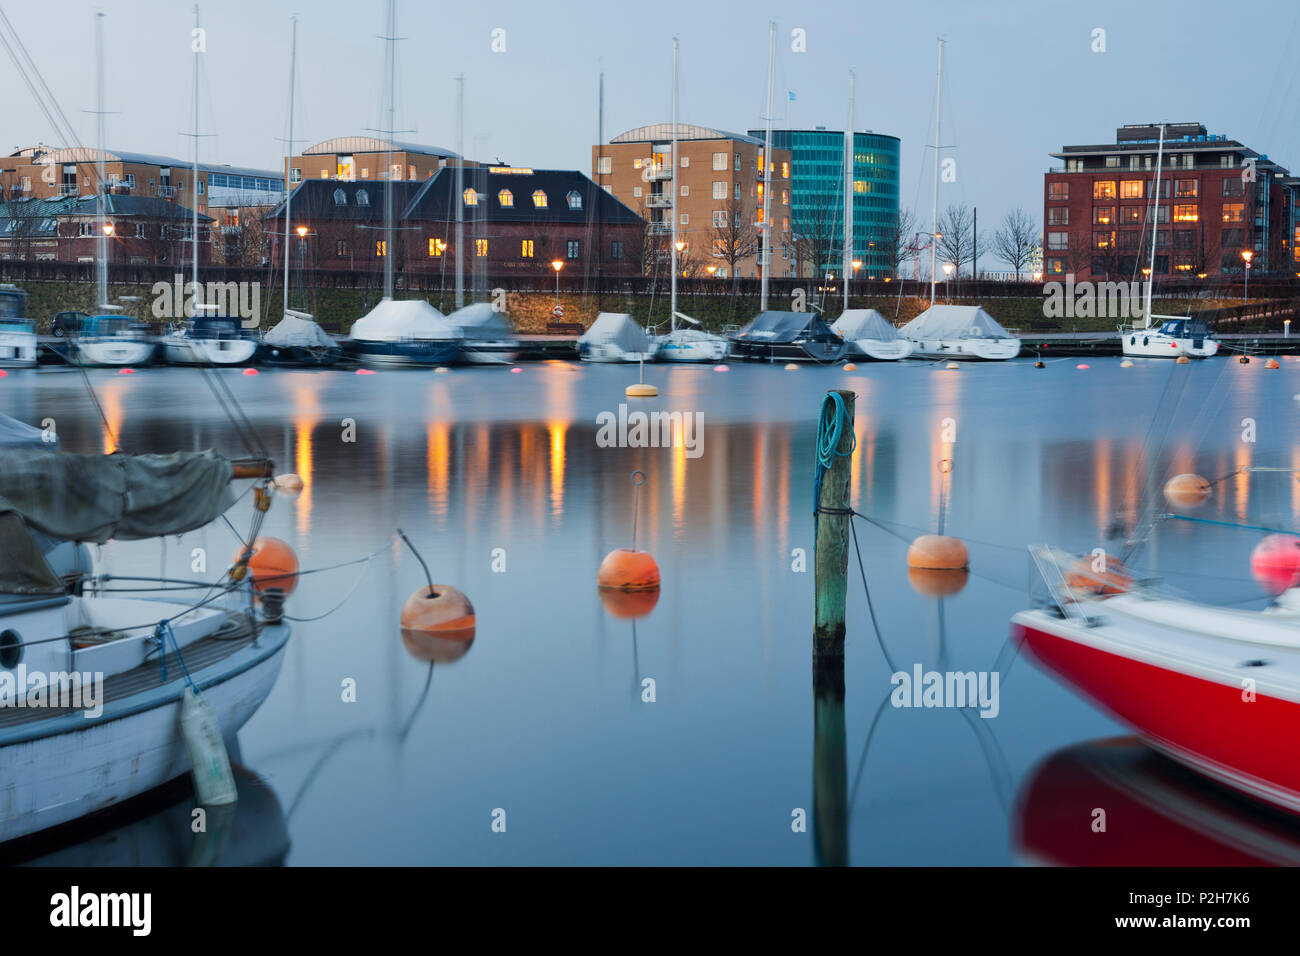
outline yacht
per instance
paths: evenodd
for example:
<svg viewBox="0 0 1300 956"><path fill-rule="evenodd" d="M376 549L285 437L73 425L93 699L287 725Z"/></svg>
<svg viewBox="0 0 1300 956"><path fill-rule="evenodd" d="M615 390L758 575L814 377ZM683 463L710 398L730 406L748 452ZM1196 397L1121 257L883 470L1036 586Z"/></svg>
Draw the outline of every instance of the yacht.
<svg viewBox="0 0 1300 956"><path fill-rule="evenodd" d="M168 364L186 366L235 366L244 365L251 361L257 349L257 342L243 335L241 320L234 317L207 315L199 315L182 327L174 330L161 339L162 356Z"/></svg>
<svg viewBox="0 0 1300 956"><path fill-rule="evenodd" d="M26 293L9 284L2 284L0 288L0 368L30 367L36 365L38 340L34 323L25 317Z"/></svg>

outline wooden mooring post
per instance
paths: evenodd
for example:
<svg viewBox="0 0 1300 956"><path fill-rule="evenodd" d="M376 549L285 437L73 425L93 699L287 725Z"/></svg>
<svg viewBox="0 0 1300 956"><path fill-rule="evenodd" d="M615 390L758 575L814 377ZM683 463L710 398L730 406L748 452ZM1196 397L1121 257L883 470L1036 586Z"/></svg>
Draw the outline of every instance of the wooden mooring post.
<svg viewBox="0 0 1300 956"><path fill-rule="evenodd" d="M835 390L843 400L846 413L835 454L822 478L816 519L815 562L815 617L813 641L815 659L830 655L842 657L844 645L850 511L851 452L854 442L855 394L847 390Z"/></svg>

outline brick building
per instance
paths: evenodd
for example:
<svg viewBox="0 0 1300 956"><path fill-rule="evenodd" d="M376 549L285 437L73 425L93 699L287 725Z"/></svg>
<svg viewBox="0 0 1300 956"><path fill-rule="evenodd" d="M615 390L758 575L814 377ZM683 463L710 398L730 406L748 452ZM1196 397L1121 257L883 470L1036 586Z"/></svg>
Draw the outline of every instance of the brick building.
<svg viewBox="0 0 1300 956"><path fill-rule="evenodd" d="M100 226L98 200L93 196L27 197L0 201L0 259L94 262ZM104 198L109 261L139 264L182 264L191 260L192 211L181 204L156 197L108 193ZM199 263L210 263L212 246L208 234L214 221L210 216L199 215Z"/></svg>
<svg viewBox="0 0 1300 956"><path fill-rule="evenodd" d="M1267 156L1223 135L1208 134L1203 124L1167 124L1159 175L1159 211L1155 224L1155 281L1242 274L1246 266L1242 251L1252 252L1252 274L1288 274L1300 271L1297 249L1296 197L1300 182ZM1066 146L1052 156L1065 164L1047 171L1044 178L1044 270L1047 277L1073 274L1077 279L1142 280L1150 266L1159 124L1119 127L1114 144Z"/></svg>
<svg viewBox="0 0 1300 956"><path fill-rule="evenodd" d="M303 153L288 160L290 184L312 179L324 179L348 181L382 180L390 177L397 181L418 182L430 178L440 169L454 164L457 154L444 148L361 136L344 136L325 140L306 149ZM384 170L391 160L393 175L385 178ZM466 161L466 166L477 165Z"/></svg>
<svg viewBox="0 0 1300 956"><path fill-rule="evenodd" d="M746 135L678 123L678 241L686 243L678 261L686 276L757 277L763 202L762 140ZM650 246L646 272L668 269L672 197L672 123L636 128L613 138L608 144L592 146L592 168L594 181L649 222ZM791 224L791 151L772 148L773 276L794 276Z"/></svg>
<svg viewBox="0 0 1300 956"><path fill-rule="evenodd" d="M468 285L474 276L555 275L551 262L560 260L564 275L640 276L641 249L646 240L646 224L639 216L578 171L479 166L465 169L463 188L457 196L454 167L444 167L422 182L304 179L293 191L291 209L291 264L330 270L382 270L384 255L394 255L394 272L444 273L450 281L454 274L457 204L463 217L464 274ZM273 262L282 263L284 204L267 214ZM394 229L392 250L387 249L384 231L384 189L393 188Z"/></svg>

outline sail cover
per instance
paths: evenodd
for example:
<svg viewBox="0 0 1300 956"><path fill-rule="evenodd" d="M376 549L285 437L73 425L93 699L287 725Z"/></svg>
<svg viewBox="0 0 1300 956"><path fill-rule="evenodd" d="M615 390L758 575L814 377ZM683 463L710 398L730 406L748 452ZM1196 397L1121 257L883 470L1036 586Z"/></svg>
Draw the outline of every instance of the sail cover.
<svg viewBox="0 0 1300 956"><path fill-rule="evenodd" d="M637 353L651 351L651 343L645 331L629 313L600 313L594 323L577 340L579 345L587 343L614 344L626 352Z"/></svg>
<svg viewBox="0 0 1300 956"><path fill-rule="evenodd" d="M920 340L982 338L1005 339L1013 338L989 313L977 306L935 305L923 312L900 330L903 337L915 341Z"/></svg>
<svg viewBox="0 0 1300 956"><path fill-rule="evenodd" d="M514 337L514 331L509 320L504 313L496 311L490 303L474 303L455 311L447 317L448 321L459 328L466 339L484 340L489 339L493 340L510 339Z"/></svg>
<svg viewBox="0 0 1300 956"><path fill-rule="evenodd" d="M794 341L806 332L811 339L824 340L835 337L829 326L814 312L775 311L770 310L758 314L750 323L732 335L733 340L745 342L770 343L786 343Z"/></svg>
<svg viewBox="0 0 1300 956"><path fill-rule="evenodd" d="M441 340L458 339L462 337L458 328L449 322L445 316L424 300L402 300L384 299L369 313L353 324L350 335L354 340L375 341Z"/></svg>
<svg viewBox="0 0 1300 956"><path fill-rule="evenodd" d="M843 312L830 328L846 341L855 341L865 339L883 341L893 341L900 338L898 331L881 313L873 309L854 309Z"/></svg>
<svg viewBox="0 0 1300 956"><path fill-rule="evenodd" d="M0 517L15 513L30 527L58 539L103 543L111 538L127 540L182 533L211 523L235 502L230 486L232 463L210 451L177 453L166 455L98 455L53 453L33 448L1 447L0 452Z"/></svg>
<svg viewBox="0 0 1300 956"><path fill-rule="evenodd" d="M262 336L265 344L281 348L332 348L335 344L333 340L308 314L287 310L280 322Z"/></svg>

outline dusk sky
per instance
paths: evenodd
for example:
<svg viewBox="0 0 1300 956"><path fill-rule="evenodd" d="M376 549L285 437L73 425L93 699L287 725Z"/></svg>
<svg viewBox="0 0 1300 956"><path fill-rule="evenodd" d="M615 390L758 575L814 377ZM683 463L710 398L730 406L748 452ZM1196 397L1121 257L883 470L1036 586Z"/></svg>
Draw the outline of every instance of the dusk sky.
<svg viewBox="0 0 1300 956"><path fill-rule="evenodd" d="M606 73L605 136L670 117L671 35L681 39L680 121L742 132L762 125L769 15L778 19L774 126L845 126L848 70L857 70L856 128L898 135L903 143L902 202L928 221L937 36L946 37L942 139L958 162L958 181L941 187L940 203L974 203L989 226L1016 204L1041 217L1042 173L1063 143L1112 143L1115 127L1128 123L1195 121L1240 140L1293 170L1300 169L1294 58L1300 36L1300 4L1267 0L1246 8L1207 2L1007 2L811 3L770 11L754 4L664 0L645 5L585 2L448 4L400 0L398 82L400 139L455 148L455 73L466 73L465 154L540 168L589 168L589 148L597 136L597 73ZM290 15L299 13L299 92L295 138L306 144L379 126L385 0L221 0L200 9L208 37L201 92L203 160L274 169L284 148ZM6 5L5 11L86 145L93 145L94 11L105 10L107 146L189 158L192 4L184 0L75 2ZM5 147L56 138L5 56L1 61ZM807 53L791 52L791 30L806 30ZM505 29L506 53L491 52L493 29ZM1092 52L1096 28L1105 30L1105 53Z"/></svg>

